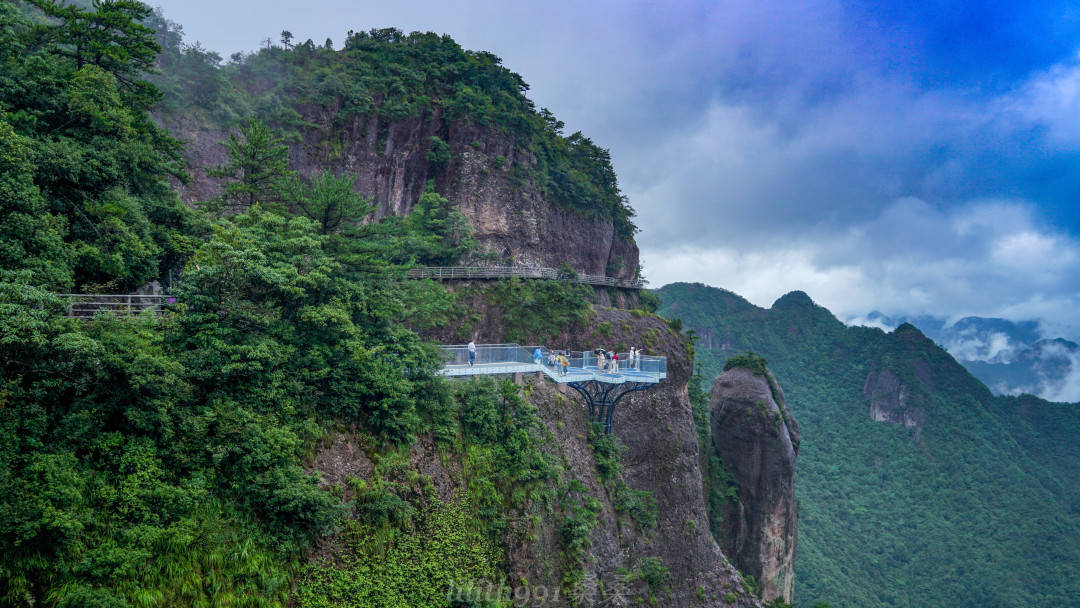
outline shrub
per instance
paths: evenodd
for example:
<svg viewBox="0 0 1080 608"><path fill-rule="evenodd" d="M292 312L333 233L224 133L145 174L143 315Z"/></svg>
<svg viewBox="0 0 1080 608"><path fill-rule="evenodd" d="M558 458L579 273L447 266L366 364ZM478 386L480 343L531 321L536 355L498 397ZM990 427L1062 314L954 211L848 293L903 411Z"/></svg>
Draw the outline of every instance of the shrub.
<svg viewBox="0 0 1080 608"><path fill-rule="evenodd" d="M449 164L452 159L451 151L448 143L447 143L437 136L431 136L429 139L429 148L426 157L433 169L438 170L445 168Z"/></svg>
<svg viewBox="0 0 1080 608"><path fill-rule="evenodd" d="M739 367L747 369L751 371L757 376L767 377L767 362L763 357L751 351L744 353L735 355L727 359L723 367L724 372L734 368Z"/></svg>
<svg viewBox="0 0 1080 608"><path fill-rule="evenodd" d="M612 323L608 321L600 322L596 327L596 332L600 335L610 339L613 331L613 327Z"/></svg>
<svg viewBox="0 0 1080 608"><path fill-rule="evenodd" d="M661 559L657 557L649 557L642 560L638 573L638 577L648 585L650 597L659 592L670 592L670 575L669 571L662 563Z"/></svg>
<svg viewBox="0 0 1080 608"><path fill-rule="evenodd" d="M639 295L639 301L641 309L650 314L655 314L661 305L661 299L653 290L640 290Z"/></svg>

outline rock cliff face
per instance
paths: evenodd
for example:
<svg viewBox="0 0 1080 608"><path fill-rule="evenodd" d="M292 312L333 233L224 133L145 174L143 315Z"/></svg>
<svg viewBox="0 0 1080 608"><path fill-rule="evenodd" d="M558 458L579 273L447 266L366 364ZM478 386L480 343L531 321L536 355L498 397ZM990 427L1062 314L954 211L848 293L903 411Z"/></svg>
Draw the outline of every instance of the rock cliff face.
<svg viewBox="0 0 1080 608"><path fill-rule="evenodd" d="M753 575L759 583L761 596L766 599L781 597L788 602L792 602L794 583L794 565L797 513L794 490L795 464L800 439L798 426L790 414L779 385L771 375L764 377L744 368L733 368L720 375L715 381L711 391L711 422L714 447L725 468L739 485L738 503L729 506L723 515L725 532L721 547L743 574Z"/></svg>
<svg viewBox="0 0 1080 608"><path fill-rule="evenodd" d="M656 556L671 573L671 595L659 598L659 604L667 607L757 605L757 600L745 594L740 577L710 533L698 457L698 441L687 390L692 365L682 337L669 329L664 321L655 317L638 318L626 310L599 309L596 322L610 322L614 329L610 337L586 332L577 336L566 336L568 343L586 345L627 343L645 347L648 352L668 356L668 378L652 389L623 398L616 410L613 429L619 443L627 447L623 455L626 481L634 489L651 491L657 505L657 528L641 534L615 518L605 518L594 545L595 561L589 565L590 575L601 577L603 572L629 566L645 557ZM559 440L561 450L581 451L580 429L585 422L585 414L579 398L574 398L572 407L553 410L549 415L567 418ZM586 475L596 467L589 458L571 459L576 473ZM644 345L641 339L647 335L655 338Z"/></svg>
<svg viewBox="0 0 1080 608"><path fill-rule="evenodd" d="M634 393L620 401L613 419L614 435L624 450L622 454L622 478L631 489L649 491L656 504L656 526L644 528L616 508L617 500L600 476L588 434L589 422L586 408L574 390L533 374L520 379L550 434L550 450L562 464L562 480L580 480L600 506L578 595L562 593L558 601L544 606L633 606L646 604L651 593L657 605L672 608L761 607L761 603L748 590L734 565L728 560L710 533L698 457L699 447L687 390L692 364L683 338L658 317L636 315L628 311L598 307L588 327L607 322L615 329L600 336L587 328L569 328L557 340L566 347L579 349L601 344L613 346L626 341L645 346L647 352L668 356L668 378L649 391ZM504 540L510 582L527 581L530 588L558 589L567 568L561 557L561 511L557 510L535 521L514 522ZM327 484L348 476L366 477L372 469L353 438L333 437L314 460ZM449 499L461 488L460 464L437 453L430 438L422 437L412 448L411 459L416 469L432 480L443 499ZM667 569L666 590L651 588L639 574L650 560Z"/></svg>
<svg viewBox="0 0 1080 608"><path fill-rule="evenodd" d="M887 369L882 369L867 376L862 393L870 402L869 414L872 419L879 422L888 422L902 425L908 428L915 428L921 430L926 421L927 416L923 409L909 404L912 390L903 384L896 374Z"/></svg>
<svg viewBox="0 0 1080 608"><path fill-rule="evenodd" d="M438 191L455 203L470 220L482 256L487 263L557 268L565 262L578 272L633 279L638 271L638 249L633 239L617 234L611 218L588 218L548 202L532 177L537 159L513 139L494 130L461 121L444 121L438 112L387 123L372 115L337 120L333 112L299 107L298 111L309 126L302 129L301 141L290 144L291 167L306 177L319 170L354 176L358 192L373 199L378 217L408 214L419 199L428 180L434 180ZM207 176L204 168L223 164L227 156L221 142L227 138L227 132L186 115L161 117L161 121L177 137L186 142L185 155L192 181L177 186L185 202L193 203L220 194L220 182ZM451 161L443 166L432 164L427 158L433 135L449 144Z"/></svg>

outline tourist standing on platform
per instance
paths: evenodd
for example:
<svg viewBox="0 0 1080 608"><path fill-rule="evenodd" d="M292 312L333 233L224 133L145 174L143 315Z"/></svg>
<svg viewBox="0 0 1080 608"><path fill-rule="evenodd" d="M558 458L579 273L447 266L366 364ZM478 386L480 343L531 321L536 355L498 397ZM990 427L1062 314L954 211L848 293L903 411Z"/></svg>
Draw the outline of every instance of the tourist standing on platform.
<svg viewBox="0 0 1080 608"><path fill-rule="evenodd" d="M554 368L556 364L556 356L554 351L549 351L548 358L548 366Z"/></svg>
<svg viewBox="0 0 1080 608"><path fill-rule="evenodd" d="M603 349L599 349L597 353L597 368L600 373L605 372L605 358Z"/></svg>
<svg viewBox="0 0 1080 608"><path fill-rule="evenodd" d="M636 369L635 362L636 364L636 356L635 349L632 345L629 350L628 363L628 369Z"/></svg>
<svg viewBox="0 0 1080 608"><path fill-rule="evenodd" d="M533 351L533 359L535 364L540 365L542 364L542 352L539 346Z"/></svg>
<svg viewBox="0 0 1080 608"><path fill-rule="evenodd" d="M619 373L619 360L617 352L612 352L611 367L612 373Z"/></svg>
<svg viewBox="0 0 1080 608"><path fill-rule="evenodd" d="M475 342L471 340L468 344L469 365L472 366L474 365L476 356L476 347Z"/></svg>

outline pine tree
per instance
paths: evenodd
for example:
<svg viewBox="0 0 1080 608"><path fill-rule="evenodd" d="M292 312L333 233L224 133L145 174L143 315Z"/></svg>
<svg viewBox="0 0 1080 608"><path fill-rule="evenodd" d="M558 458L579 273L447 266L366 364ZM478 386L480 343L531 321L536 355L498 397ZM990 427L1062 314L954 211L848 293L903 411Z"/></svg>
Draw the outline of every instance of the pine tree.
<svg viewBox="0 0 1080 608"><path fill-rule="evenodd" d="M306 183L297 176L291 177L283 186L283 196L291 208L319 224L322 234L333 234L350 224L355 225L374 210L369 198L364 197L354 190L354 178L346 176L336 176L328 172L314 174L310 183Z"/></svg>
<svg viewBox="0 0 1080 608"><path fill-rule="evenodd" d="M229 163L207 171L208 175L228 180L224 185L224 191L221 196L203 205L214 211L235 208L240 211L259 203L276 203L280 201L279 192L285 180L294 173L288 170L289 152L285 144L257 119L253 118L246 125L240 128L239 134L233 132L223 144L229 156Z"/></svg>

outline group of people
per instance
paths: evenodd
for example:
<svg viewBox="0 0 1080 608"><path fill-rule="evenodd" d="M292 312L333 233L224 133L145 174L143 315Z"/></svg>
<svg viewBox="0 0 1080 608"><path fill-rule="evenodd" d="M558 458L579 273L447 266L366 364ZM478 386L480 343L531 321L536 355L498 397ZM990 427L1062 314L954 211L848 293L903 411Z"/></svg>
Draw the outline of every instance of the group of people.
<svg viewBox="0 0 1080 608"><path fill-rule="evenodd" d="M610 352L598 347L594 352L597 358L597 370L603 373L619 373L619 357L617 352ZM569 351L549 351L547 357L547 366L561 370L562 375L567 374L569 365ZM641 351L632 346L629 350L628 359L626 367L637 371L640 361ZM469 365L474 366L477 349L475 341L470 341L467 346ZM541 348L537 346L533 352L533 360L535 364L540 365L544 364L544 356Z"/></svg>
<svg viewBox="0 0 1080 608"><path fill-rule="evenodd" d="M547 366L559 369L562 375L567 374L569 363L568 351L564 351L558 352L549 350L547 358ZM533 351L533 362L541 366L544 362L543 353L539 346Z"/></svg>
<svg viewBox="0 0 1080 608"><path fill-rule="evenodd" d="M619 373L620 360L617 352L610 352L598 347L594 352L597 357L597 369L602 373ZM547 357L547 363L549 367L560 369L565 376L569 362L568 351L549 351ZM630 347L626 368L637 370L640 359L640 352L634 347ZM541 348L537 346L533 353L533 362L539 365L544 363L544 356ZM582 365L586 365L583 360Z"/></svg>
<svg viewBox="0 0 1080 608"><path fill-rule="evenodd" d="M619 373L619 357L617 352L609 352L602 349L596 349L595 352L597 356L597 369L602 372L615 373ZM629 350L626 368L637 370L641 354L635 347L631 346Z"/></svg>

